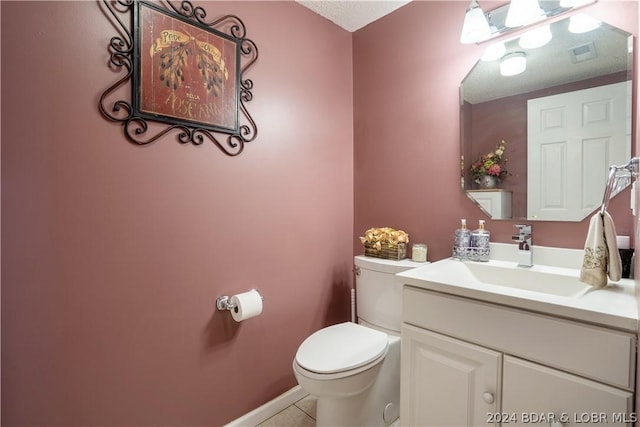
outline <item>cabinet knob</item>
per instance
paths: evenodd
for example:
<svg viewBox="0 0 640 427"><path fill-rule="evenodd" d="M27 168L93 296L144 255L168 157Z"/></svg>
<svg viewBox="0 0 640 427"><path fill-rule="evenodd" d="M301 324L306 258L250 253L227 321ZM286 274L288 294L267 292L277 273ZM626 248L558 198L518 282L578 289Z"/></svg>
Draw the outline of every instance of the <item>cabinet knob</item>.
<svg viewBox="0 0 640 427"><path fill-rule="evenodd" d="M485 392L482 396L483 400L488 404L491 404L495 402L494 394L489 392Z"/></svg>

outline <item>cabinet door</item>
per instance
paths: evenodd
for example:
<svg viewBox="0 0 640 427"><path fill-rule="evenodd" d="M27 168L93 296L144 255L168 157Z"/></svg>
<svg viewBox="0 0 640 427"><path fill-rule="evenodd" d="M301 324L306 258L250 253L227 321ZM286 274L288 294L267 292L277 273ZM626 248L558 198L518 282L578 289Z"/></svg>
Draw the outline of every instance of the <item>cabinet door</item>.
<svg viewBox="0 0 640 427"><path fill-rule="evenodd" d="M498 412L500 399L500 369L502 357L500 353L409 325L402 324L401 403L400 424L410 426L483 426L490 425L491 414Z"/></svg>
<svg viewBox="0 0 640 427"><path fill-rule="evenodd" d="M549 425L550 419L555 417L556 423L550 425L585 425L596 424L610 426L630 426L636 419L632 411L633 403L633 394L619 389L509 356L504 356L502 413L513 415L512 419L518 421L514 424L536 424Z"/></svg>

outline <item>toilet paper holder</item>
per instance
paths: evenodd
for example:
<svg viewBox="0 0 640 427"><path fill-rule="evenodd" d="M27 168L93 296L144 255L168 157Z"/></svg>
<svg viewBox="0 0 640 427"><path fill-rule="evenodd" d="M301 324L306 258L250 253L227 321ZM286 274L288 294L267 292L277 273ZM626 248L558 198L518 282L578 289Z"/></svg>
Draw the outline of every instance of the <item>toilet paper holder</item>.
<svg viewBox="0 0 640 427"><path fill-rule="evenodd" d="M216 300L216 306L218 310L222 311L226 310L230 311L234 309L236 306L235 304L231 302L231 297L226 295L225 295L218 297ZM264 298L260 292L256 289L251 289L252 291L256 291L260 296L261 299L264 300Z"/></svg>
<svg viewBox="0 0 640 427"><path fill-rule="evenodd" d="M218 297L216 301L216 305L217 309L221 311L226 310L232 310L235 308L235 304L232 303L229 296L224 295L219 297Z"/></svg>

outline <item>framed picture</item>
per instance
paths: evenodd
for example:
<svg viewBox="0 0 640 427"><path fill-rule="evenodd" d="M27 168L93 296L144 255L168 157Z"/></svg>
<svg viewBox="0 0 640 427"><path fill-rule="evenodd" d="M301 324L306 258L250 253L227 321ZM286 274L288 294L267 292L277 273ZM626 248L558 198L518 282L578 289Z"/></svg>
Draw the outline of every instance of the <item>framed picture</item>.
<svg viewBox="0 0 640 427"><path fill-rule="evenodd" d="M143 1L138 0L134 23L136 40L134 54L134 109L143 117L175 123L195 124L209 129L236 132L238 128L239 67L239 43L227 35L184 18Z"/></svg>
<svg viewBox="0 0 640 427"><path fill-rule="evenodd" d="M246 35L246 30L241 20L232 14L209 22L202 7L195 7L188 1L182 1L178 6L167 0L167 9L157 3L140 0L131 2L118 2L119 7L113 7L108 1L103 2L131 40L117 36L111 39L111 65L126 69L128 74L104 92L100 100L100 109L108 119L124 123L125 133L130 140L138 144L148 144L175 130L181 143L189 142L198 145L209 139L229 155L239 154L246 143L256 138L257 128L245 105L252 97L253 82L242 75L257 59L257 47ZM116 89L131 81L131 102L120 100L114 102L112 112L106 105ZM118 13L132 13L133 28L130 33L119 17ZM169 125L153 135L148 121ZM218 134L225 134L225 142Z"/></svg>

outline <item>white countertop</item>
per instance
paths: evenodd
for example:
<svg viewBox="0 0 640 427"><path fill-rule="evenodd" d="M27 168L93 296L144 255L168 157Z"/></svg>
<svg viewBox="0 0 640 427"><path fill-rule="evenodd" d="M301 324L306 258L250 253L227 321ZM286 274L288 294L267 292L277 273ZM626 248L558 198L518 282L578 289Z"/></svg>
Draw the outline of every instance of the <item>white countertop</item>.
<svg viewBox="0 0 640 427"><path fill-rule="evenodd" d="M567 297L491 284L452 275L449 263L471 262L449 258L396 274L397 283L478 300L552 315L579 321L635 332L637 328L638 315L634 280L624 279L617 282L610 282L604 289L587 288L580 295ZM534 265L530 271L549 272L566 276L574 276L578 281L580 265L574 266L582 251L557 248L534 247ZM492 245L492 263L503 268L519 268L514 261L494 259L494 253L498 256L503 253L518 252L512 245ZM538 261L546 257L554 260L551 265L536 264L535 251L539 252Z"/></svg>

